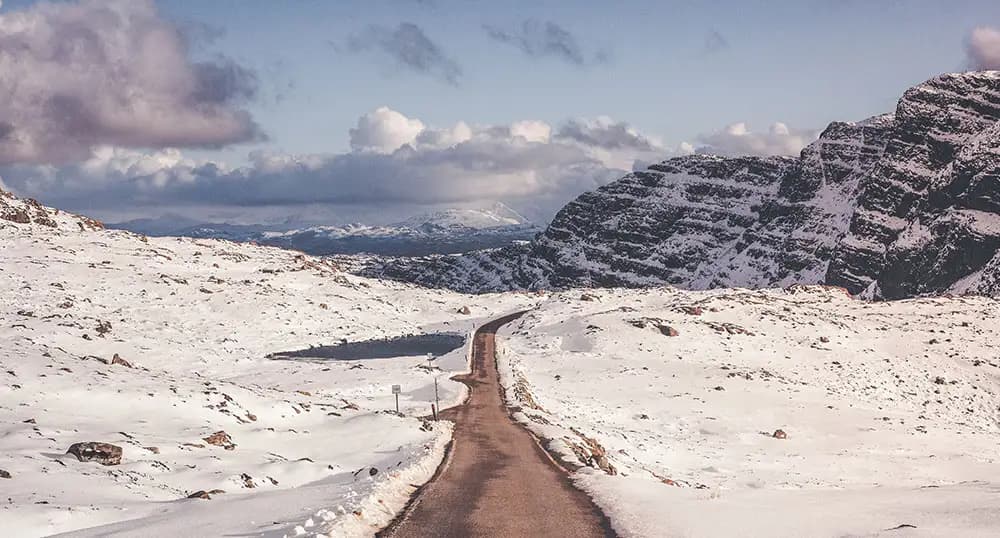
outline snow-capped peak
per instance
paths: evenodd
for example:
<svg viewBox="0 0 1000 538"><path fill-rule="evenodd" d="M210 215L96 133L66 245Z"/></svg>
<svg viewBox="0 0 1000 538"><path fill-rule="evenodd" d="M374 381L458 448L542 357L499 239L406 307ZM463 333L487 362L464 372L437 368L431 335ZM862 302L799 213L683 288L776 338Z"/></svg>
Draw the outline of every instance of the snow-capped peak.
<svg viewBox="0 0 1000 538"><path fill-rule="evenodd" d="M449 209L420 215L403 221L400 225L416 229L447 229L451 228L484 229L512 226L520 226L531 225L530 221L512 209L501 202L496 202L490 206L478 209Z"/></svg>

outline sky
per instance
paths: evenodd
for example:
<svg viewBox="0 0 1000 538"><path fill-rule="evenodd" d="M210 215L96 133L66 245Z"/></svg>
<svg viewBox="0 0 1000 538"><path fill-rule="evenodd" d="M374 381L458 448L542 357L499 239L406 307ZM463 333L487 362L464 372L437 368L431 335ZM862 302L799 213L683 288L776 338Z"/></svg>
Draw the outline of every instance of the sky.
<svg viewBox="0 0 1000 538"><path fill-rule="evenodd" d="M431 209L480 206L500 200L542 223L571 198L654 162L692 152L794 156L832 120L852 121L891 111L904 89L941 73L1000 67L1000 3L989 1L576 1L508 2L421 0L319 2L96 0L49 2L2 0L0 4L0 91L10 97L0 104L0 188L109 220L176 215L202 220L244 222L388 222Z"/></svg>

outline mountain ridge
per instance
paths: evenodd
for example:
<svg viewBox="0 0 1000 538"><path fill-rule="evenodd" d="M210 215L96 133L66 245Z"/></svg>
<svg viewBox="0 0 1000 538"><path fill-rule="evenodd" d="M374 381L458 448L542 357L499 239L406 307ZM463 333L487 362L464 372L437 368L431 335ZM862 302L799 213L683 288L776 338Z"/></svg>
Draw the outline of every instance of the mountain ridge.
<svg viewBox="0 0 1000 538"><path fill-rule="evenodd" d="M199 238L214 238L257 243L302 251L313 255L364 254L407 256L456 253L503 246L515 241L531 239L541 229L499 201L487 207L475 209L447 209L418 215L396 223L384 225L370 225L358 223L337 226L323 225L294 226L290 223L274 225L253 224L205 223L177 217L178 226L169 225L173 217L155 219L139 219L109 225L113 227L154 236L185 236Z"/></svg>
<svg viewBox="0 0 1000 538"><path fill-rule="evenodd" d="M558 212L546 230L529 244L463 255L408 259L373 259L360 269L361 273L470 292L591 286L641 287L666 284L689 289L786 286L794 284L832 284L868 298L892 299L932 293L965 293L1000 294L997 252L1000 234L1000 71L942 74L904 92L894 112L855 122L834 122L796 157L729 157L694 155L672 158L577 197Z"/></svg>

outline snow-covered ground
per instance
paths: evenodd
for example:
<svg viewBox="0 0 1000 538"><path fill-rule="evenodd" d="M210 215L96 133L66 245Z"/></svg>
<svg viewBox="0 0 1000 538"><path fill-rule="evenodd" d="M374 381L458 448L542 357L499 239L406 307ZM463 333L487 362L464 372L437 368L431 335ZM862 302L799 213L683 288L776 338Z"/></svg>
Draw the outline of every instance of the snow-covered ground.
<svg viewBox="0 0 1000 538"><path fill-rule="evenodd" d="M122 231L97 231L95 222L0 196L0 487L0 524L4 535L144 536L217 535L292 536L365 536L385 525L435 469L450 435L448 424L425 422L437 377L445 406L463 399L463 386L444 379L467 368L467 348L457 348L428 369L424 357L352 360L274 359L270 354L332 344L425 333L466 333L485 320L542 303L498 336L501 372L516 416L544 438L572 469L578 485L592 494L623 536L995 536L1000 528L1000 345L996 340L1000 300L971 297L873 303L852 299L839 289L806 286L772 291L574 290L545 296L510 293L475 297L346 275L331 262L273 248L211 240L147 238ZM109 442L124 449L120 465L83 463L65 452L75 442ZM402 417L395 415L391 384L400 384ZM209 500L185 498L196 491L213 492Z"/></svg>
<svg viewBox="0 0 1000 538"><path fill-rule="evenodd" d="M557 294L500 333L501 369L510 402L522 409L516 416L540 434L569 464L588 465L575 474L577 484L592 494L623 536L998 536L1000 530L1000 343L997 339L1000 301L981 298L939 298L875 304L852 299L837 288L810 287L771 291L721 290L692 293L668 289L570 291Z"/></svg>
<svg viewBox="0 0 1000 538"><path fill-rule="evenodd" d="M474 297L349 276L327 262L288 251L222 241L143 237L122 231L90 230L92 222L6 198L7 210L35 223L0 222L0 469L11 477L0 479L0 526L5 536L35 536L78 530L77 536L169 536L196 535L370 535L399 511L415 487L433 475L450 435L449 425L414 418L430 414L434 377L440 378L442 404L461 401L463 386L445 379L467 367L467 349L459 348L437 361L437 369L427 369L424 357L357 360L271 360L268 354L348 341L437 332L467 333L482 321L527 306L537 298L515 294ZM74 442L108 442L123 448L122 463L111 466L80 462L66 451ZM204 438L224 430L235 447L212 446ZM393 413L392 384L402 385L401 418ZM212 492L210 500L185 498L196 491Z"/></svg>

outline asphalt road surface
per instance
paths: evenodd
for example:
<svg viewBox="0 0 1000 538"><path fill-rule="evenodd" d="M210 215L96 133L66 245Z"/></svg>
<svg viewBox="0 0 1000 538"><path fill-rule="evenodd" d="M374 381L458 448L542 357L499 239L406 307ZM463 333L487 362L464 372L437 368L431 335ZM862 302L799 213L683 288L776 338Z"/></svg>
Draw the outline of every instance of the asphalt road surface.
<svg viewBox="0 0 1000 538"><path fill-rule="evenodd" d="M495 320L481 327L474 337L472 374L457 378L470 386L471 396L465 404L443 412L441 417L455 421L453 444L449 453L434 479L423 487L401 516L378 535L382 537L572 537L577 538L614 536L607 519L585 493L573 487L565 471L555 464L527 430L512 421L503 400L496 367L494 337L498 328L520 316L516 314Z"/></svg>

